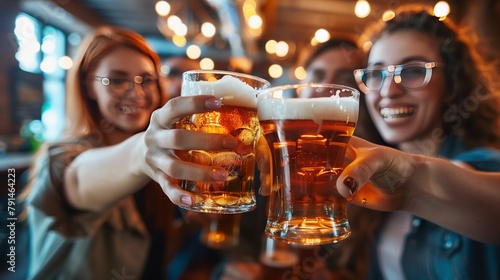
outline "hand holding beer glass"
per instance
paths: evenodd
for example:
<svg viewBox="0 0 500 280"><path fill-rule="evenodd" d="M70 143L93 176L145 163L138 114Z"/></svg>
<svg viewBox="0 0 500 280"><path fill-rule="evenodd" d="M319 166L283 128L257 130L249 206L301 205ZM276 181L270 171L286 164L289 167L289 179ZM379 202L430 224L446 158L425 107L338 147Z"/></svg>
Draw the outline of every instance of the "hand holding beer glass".
<svg viewBox="0 0 500 280"><path fill-rule="evenodd" d="M183 189L193 193L195 197L194 205L190 207L180 206L185 209L199 212L225 214L243 213L253 210L256 206L254 187L255 147L259 132L259 125L256 108L256 92L269 86L269 81L253 76L234 72L210 70L196 70L183 73L181 96L200 95L214 95L221 99L222 106L219 110L185 117L178 122L175 127L199 132L231 135L237 138L239 144L236 150L212 151L194 150L176 151L176 155L185 161L203 165L224 167L230 173L226 182L218 182L214 183L183 180L179 183Z"/></svg>
<svg viewBox="0 0 500 280"><path fill-rule="evenodd" d="M336 181L343 169L347 144L353 133L357 122L359 106L359 92L352 88L339 85L325 84L299 84L279 86L263 90L258 95L258 113L262 133L266 140L271 156L271 175L273 179L269 201L268 219L265 232L267 236L290 244L315 245L338 242L349 236L350 228L345 209L346 200L336 191Z"/></svg>

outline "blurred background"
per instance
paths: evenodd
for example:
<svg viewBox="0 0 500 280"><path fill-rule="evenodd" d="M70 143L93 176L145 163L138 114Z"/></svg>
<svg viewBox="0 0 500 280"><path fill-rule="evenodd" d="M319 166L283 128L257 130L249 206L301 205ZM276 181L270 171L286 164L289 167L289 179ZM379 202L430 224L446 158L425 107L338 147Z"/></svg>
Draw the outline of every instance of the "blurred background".
<svg viewBox="0 0 500 280"><path fill-rule="evenodd" d="M206 69L228 69L255 74L269 80L274 84L280 84L304 78L305 72L298 62L303 49L336 37L356 40L364 28L382 17L389 19L394 8L404 3L424 3L434 6L435 14L466 24L471 17L473 8L482 3L483 7L493 7L498 15L499 6L496 1L488 0L468 1L452 0L448 1L324 0L172 0L166 1L138 0L2 0L0 7L0 55L0 168L15 167L19 159L21 167L30 156L20 160L24 154L33 152L41 142L58 139L64 127L64 112L72 108L65 108L65 72L71 68L74 51L85 35L97 26L108 24L129 28L145 36L162 58L183 55L202 61L200 67ZM482 28L493 28L498 19L492 16ZM5 158L11 155L8 162Z"/></svg>

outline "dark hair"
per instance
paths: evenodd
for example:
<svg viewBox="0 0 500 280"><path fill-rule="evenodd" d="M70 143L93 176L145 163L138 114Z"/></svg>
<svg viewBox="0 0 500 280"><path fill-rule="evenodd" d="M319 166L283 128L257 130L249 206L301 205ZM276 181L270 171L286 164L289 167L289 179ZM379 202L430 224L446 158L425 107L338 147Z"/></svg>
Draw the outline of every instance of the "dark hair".
<svg viewBox="0 0 500 280"><path fill-rule="evenodd" d="M443 127L445 134L454 134L461 138L467 147L483 145L500 147L500 130L498 126L500 113L499 108L499 99L492 85L482 71L487 70L486 65L475 52L469 39L461 35L455 24L449 19L442 20L432 15L421 7L419 10L402 10L392 19L377 26L380 30L367 30L373 34L370 41L374 42L384 34L390 34L403 30L412 30L433 36L439 43L439 51L445 66L445 72L446 86L449 90L447 100L442 109Z"/></svg>
<svg viewBox="0 0 500 280"><path fill-rule="evenodd" d="M355 42L348 39L332 39L320 44L319 44L312 48L308 50L306 56L302 60L300 64L305 68L308 68L312 61L322 54L326 51L333 49L342 48L346 48L350 50L359 50L359 49Z"/></svg>
<svg viewBox="0 0 500 280"><path fill-rule="evenodd" d="M362 51L357 45L355 41L348 39L338 39L332 39L305 50L305 55L299 60L298 64L302 66L306 69L308 69L313 61L327 51L339 49L344 50L347 52L359 52L360 63L364 59ZM360 107L357 127L354 134L371 142L382 145L388 145L380 135L367 111L364 93L360 97ZM362 66L360 65L353 65L353 69ZM353 78L354 80L354 73Z"/></svg>

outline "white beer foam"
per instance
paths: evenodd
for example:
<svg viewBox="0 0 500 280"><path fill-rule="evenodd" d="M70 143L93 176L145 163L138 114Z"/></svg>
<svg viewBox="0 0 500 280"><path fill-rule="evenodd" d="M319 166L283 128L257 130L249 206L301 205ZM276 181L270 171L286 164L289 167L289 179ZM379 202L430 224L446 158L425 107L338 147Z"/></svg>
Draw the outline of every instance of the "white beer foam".
<svg viewBox="0 0 500 280"><path fill-rule="evenodd" d="M183 81L181 96L206 95L213 95L222 99L222 105L228 105L239 106L253 108L257 108L257 101L256 94L258 90L254 89L250 86L237 78L227 75L216 81Z"/></svg>
<svg viewBox="0 0 500 280"><path fill-rule="evenodd" d="M322 120L333 120L357 123L359 107L359 102L352 97L341 97L333 96L331 97L325 97L304 99L300 98L280 99L263 99L258 102L258 114L259 120L312 120L317 123L321 123Z"/></svg>

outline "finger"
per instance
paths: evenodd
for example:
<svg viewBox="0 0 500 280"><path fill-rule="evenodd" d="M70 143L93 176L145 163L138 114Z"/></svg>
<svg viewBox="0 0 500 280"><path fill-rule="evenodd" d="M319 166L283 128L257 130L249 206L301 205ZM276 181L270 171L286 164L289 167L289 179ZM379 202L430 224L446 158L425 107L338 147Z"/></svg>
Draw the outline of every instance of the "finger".
<svg viewBox="0 0 500 280"><path fill-rule="evenodd" d="M349 141L349 143L346 152L346 164L347 166L337 180L337 188L340 194L344 196L352 199L353 195L357 192L360 187L364 185L375 172L377 172L378 168L383 168L382 164L377 160L374 161L369 159L364 157L363 163L357 155L367 155L361 151L367 151L370 149L375 149L380 146L353 135Z"/></svg>
<svg viewBox="0 0 500 280"><path fill-rule="evenodd" d="M183 117L196 113L206 112L215 110L221 108L221 101L217 97L210 95L197 95L195 96L183 96L174 98L170 100L161 108L154 112L151 118L152 123L163 128L170 128L172 125Z"/></svg>
<svg viewBox="0 0 500 280"><path fill-rule="evenodd" d="M272 178L270 174L262 174L261 172L260 176L260 180L261 182L259 190L259 194L265 196L269 196L270 194L272 183Z"/></svg>
<svg viewBox="0 0 500 280"><path fill-rule="evenodd" d="M271 174L271 156L269 148L266 141L263 136L259 138L257 146L257 155L256 155L260 177L261 184L260 185L259 193L264 196L268 196L270 193L270 188L272 183L271 178L272 178Z"/></svg>
<svg viewBox="0 0 500 280"><path fill-rule="evenodd" d="M370 163L368 159L363 156L363 149L358 149L360 150L356 150L356 154L357 158L345 167L343 171L337 180L337 189L339 193L343 196L347 198L352 198L359 189L363 185L368 182L369 178L377 171L377 164L373 161Z"/></svg>
<svg viewBox="0 0 500 280"><path fill-rule="evenodd" d="M171 155L169 151L164 151L166 152L147 153L146 158L147 164L153 168L161 171L166 175L170 177L182 180L187 180L201 182L222 182L226 181L229 172L225 169L220 167L208 166L183 161L173 155Z"/></svg>
<svg viewBox="0 0 500 280"><path fill-rule="evenodd" d="M235 149L238 145L238 140L234 137L230 135L220 134L212 134L181 129L150 129L145 135L146 146L151 147L157 147L163 149L188 150L194 149L199 150L220 150Z"/></svg>
<svg viewBox="0 0 500 280"><path fill-rule="evenodd" d="M270 171L270 166L271 156L269 148L267 144L267 142L263 136L262 136L258 139L256 151L256 156L258 164L258 167L262 174L263 173L269 173Z"/></svg>
<svg viewBox="0 0 500 280"><path fill-rule="evenodd" d="M156 171L153 179L158 182L163 191L172 202L176 205L186 206L188 207L193 205L194 199L194 195L187 191L182 190L178 184L176 179L170 178L160 170Z"/></svg>
<svg viewBox="0 0 500 280"><path fill-rule="evenodd" d="M357 148L369 148L375 147L379 146L368 141L353 135L349 141L349 145L353 146Z"/></svg>

